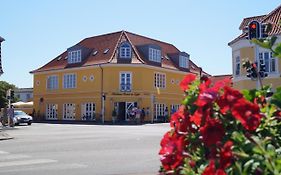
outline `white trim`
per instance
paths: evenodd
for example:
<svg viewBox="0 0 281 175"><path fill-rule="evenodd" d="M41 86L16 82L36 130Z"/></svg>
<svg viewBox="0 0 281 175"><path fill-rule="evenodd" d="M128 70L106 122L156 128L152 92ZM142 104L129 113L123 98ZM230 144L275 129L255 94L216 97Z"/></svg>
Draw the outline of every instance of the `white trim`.
<svg viewBox="0 0 281 175"><path fill-rule="evenodd" d="M166 73L160 72L154 72L154 76L153 79L154 77L153 85L154 89L158 88L165 89L167 88L167 78ZM161 83L159 88L159 84L157 87L157 79L155 83L155 77L157 74L160 75L164 75L164 81L165 81L163 85L164 86L163 88ZM159 82L160 84L160 79Z"/></svg>
<svg viewBox="0 0 281 175"><path fill-rule="evenodd" d="M77 81L78 81L77 77L77 73L67 73L63 74L62 88L63 89L73 89L77 88ZM75 79L75 82L74 87L65 87L64 84L65 76L67 76L68 75L74 75Z"/></svg>
<svg viewBox="0 0 281 175"><path fill-rule="evenodd" d="M54 90L58 90L59 88L59 76L56 74L51 75L47 76L46 81L46 90L50 91L49 90L51 91ZM57 82L56 85L57 83L57 88L48 88L48 82L49 78L51 78L52 77L56 77L57 78Z"/></svg>
<svg viewBox="0 0 281 175"><path fill-rule="evenodd" d="M82 61L82 53L81 48L80 50L76 50L70 51L68 53L68 61L67 59L68 63L69 64L78 63ZM74 57L74 52L76 55L76 57Z"/></svg>
<svg viewBox="0 0 281 175"><path fill-rule="evenodd" d="M76 104L74 103L64 103L63 106L63 120L75 120L76 116ZM66 110L70 110L71 109L66 109L66 107L70 107L71 106L73 107L72 111L69 111L73 113L69 113L69 115L65 114Z"/></svg>
<svg viewBox="0 0 281 175"><path fill-rule="evenodd" d="M123 74L128 75L126 74L130 74L130 85L131 83L130 90L129 90L130 93L133 89L133 84L132 79L133 81L132 76L133 76L132 72L128 71L120 71L119 74L119 91L126 92L128 92L128 91L124 90L126 91L122 91L121 86L121 75Z"/></svg>

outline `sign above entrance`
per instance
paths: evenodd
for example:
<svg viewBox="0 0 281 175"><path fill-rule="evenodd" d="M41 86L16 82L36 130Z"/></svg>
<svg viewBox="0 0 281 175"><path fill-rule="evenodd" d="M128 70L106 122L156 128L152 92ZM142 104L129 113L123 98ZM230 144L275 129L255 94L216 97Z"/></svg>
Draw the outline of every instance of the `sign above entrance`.
<svg viewBox="0 0 281 175"><path fill-rule="evenodd" d="M141 94L139 93L131 93L127 92L119 93L113 92L112 95L118 95L122 96L120 95L129 96L138 96Z"/></svg>

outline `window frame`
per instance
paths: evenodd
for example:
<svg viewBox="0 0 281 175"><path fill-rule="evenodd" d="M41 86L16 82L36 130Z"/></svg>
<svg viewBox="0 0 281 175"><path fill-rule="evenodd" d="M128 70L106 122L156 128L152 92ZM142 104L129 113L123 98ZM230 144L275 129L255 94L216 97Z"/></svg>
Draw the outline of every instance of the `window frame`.
<svg viewBox="0 0 281 175"><path fill-rule="evenodd" d="M149 52L148 57L149 55L149 60L152 61L156 62L161 63L161 50L150 47L149 48Z"/></svg>
<svg viewBox="0 0 281 175"><path fill-rule="evenodd" d="M63 88L66 89L73 89L77 87L77 77L76 73L66 73L68 74L64 74L63 77L63 83L62 81L63 85ZM67 78L66 80L66 76L73 76L75 79L74 83L72 82L73 83L67 82L65 82L71 79ZM70 85L72 86L69 86Z"/></svg>
<svg viewBox="0 0 281 175"><path fill-rule="evenodd" d="M59 79L58 75L51 75L47 77L46 84L46 89L49 90L57 90L59 87ZM56 79L53 79L54 78Z"/></svg>
<svg viewBox="0 0 281 175"><path fill-rule="evenodd" d="M45 118L48 120L57 120L58 118L58 104L57 104L49 103L51 104L46 104ZM52 108L55 107L55 109Z"/></svg>
<svg viewBox="0 0 281 175"><path fill-rule="evenodd" d="M132 47L128 42L124 42L120 44L119 53L119 58L130 59L132 58Z"/></svg>
<svg viewBox="0 0 281 175"><path fill-rule="evenodd" d="M188 68L189 66L189 61L188 57L183 55L179 55L179 66L183 68Z"/></svg>
<svg viewBox="0 0 281 175"><path fill-rule="evenodd" d="M265 73L272 74L274 74L278 72L278 67L277 67L278 65L277 60L274 56L273 58L273 53L270 51L263 50L258 53L258 57L259 65L261 64L265 64ZM272 65L273 61L275 65L274 66L274 71L273 68L273 63ZM269 60L266 60L267 59Z"/></svg>
<svg viewBox="0 0 281 175"><path fill-rule="evenodd" d="M234 71L236 72L234 72L235 76L240 76L241 72L241 61L240 56L236 56L235 59L235 67ZM238 60L239 58L239 62Z"/></svg>
<svg viewBox="0 0 281 175"><path fill-rule="evenodd" d="M79 50L75 50L71 51L68 52L68 58L67 56L68 62L69 64L80 63L82 60L82 51L80 48Z"/></svg>
<svg viewBox="0 0 281 175"><path fill-rule="evenodd" d="M133 85L132 78L132 72L124 71L123 71L119 73L119 90L123 92L131 92L132 90L132 83ZM122 89L122 84L123 86L122 79L122 74L126 75L125 76L124 81L125 79L124 87L125 85L125 89ZM129 82L130 84L129 89L127 89L127 83L128 85L127 81L127 77L128 73L130 76Z"/></svg>
<svg viewBox="0 0 281 175"><path fill-rule="evenodd" d="M160 88L165 89L166 87L167 78L165 73L158 72L154 72L154 87L156 88Z"/></svg>

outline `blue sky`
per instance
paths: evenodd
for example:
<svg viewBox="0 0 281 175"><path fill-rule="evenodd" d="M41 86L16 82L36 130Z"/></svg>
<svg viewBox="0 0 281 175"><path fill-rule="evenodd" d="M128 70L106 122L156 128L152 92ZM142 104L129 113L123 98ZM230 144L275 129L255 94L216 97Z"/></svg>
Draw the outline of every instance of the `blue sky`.
<svg viewBox="0 0 281 175"><path fill-rule="evenodd" d="M0 0L0 35L7 40L2 43L2 62L4 73L0 78L19 87L33 87L33 77L29 72L40 67L64 51L84 38L116 31L124 30L146 36L173 44L179 49L190 54L193 61L207 72L213 75L228 74L232 73L231 62L231 48L226 44L241 33L238 28L243 18L251 16L266 14L281 4L279 0L237 0L233 1L223 0L175 0L171 1L165 0L143 0L139 1L127 0L118 1L114 0L47 0L43 1L33 0Z"/></svg>

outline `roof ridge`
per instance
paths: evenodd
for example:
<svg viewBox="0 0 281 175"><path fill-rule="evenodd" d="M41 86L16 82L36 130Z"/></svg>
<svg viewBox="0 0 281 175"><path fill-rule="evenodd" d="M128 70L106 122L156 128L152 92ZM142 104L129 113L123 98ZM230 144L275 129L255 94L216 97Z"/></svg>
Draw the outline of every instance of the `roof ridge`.
<svg viewBox="0 0 281 175"><path fill-rule="evenodd" d="M125 30L121 30L121 31L114 32L103 34L98 35L84 38L84 39L79 42L77 43L79 43L84 40L98 37L102 37L107 35L111 35L119 33L121 33Z"/></svg>
<svg viewBox="0 0 281 175"><path fill-rule="evenodd" d="M174 47L179 51L181 51L179 49L172 44L171 44L167 42L162 41L155 39L149 37L134 33L126 31L124 31L124 32L134 35L145 38L158 42L162 42L161 43L170 45Z"/></svg>

